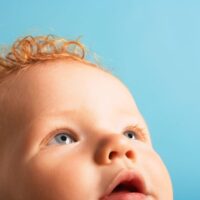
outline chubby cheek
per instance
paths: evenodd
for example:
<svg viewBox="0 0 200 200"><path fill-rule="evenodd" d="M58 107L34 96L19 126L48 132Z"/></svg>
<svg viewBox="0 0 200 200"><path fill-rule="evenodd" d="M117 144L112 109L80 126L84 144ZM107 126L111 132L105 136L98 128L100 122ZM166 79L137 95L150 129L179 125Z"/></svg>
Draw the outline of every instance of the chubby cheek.
<svg viewBox="0 0 200 200"><path fill-rule="evenodd" d="M142 163L146 173L146 177L148 177L148 181L147 183L153 195L157 199L167 200L171 200L173 199L173 195L171 182L168 171L160 157L155 151L155 150L151 148L145 151L144 152L146 159L143 159Z"/></svg>
<svg viewBox="0 0 200 200"><path fill-rule="evenodd" d="M93 191L91 194L91 190L96 191L97 179L98 177L94 167L91 162L81 155L78 156L72 153L71 155L65 152L61 151L61 152L57 151L57 153L43 152L33 158L29 161L22 167L23 171L23 179L24 184L21 189L26 193L25 198L31 200L45 200L43 199L54 200L62 199L65 200L70 200L74 199L79 200L94 200L96 195Z"/></svg>

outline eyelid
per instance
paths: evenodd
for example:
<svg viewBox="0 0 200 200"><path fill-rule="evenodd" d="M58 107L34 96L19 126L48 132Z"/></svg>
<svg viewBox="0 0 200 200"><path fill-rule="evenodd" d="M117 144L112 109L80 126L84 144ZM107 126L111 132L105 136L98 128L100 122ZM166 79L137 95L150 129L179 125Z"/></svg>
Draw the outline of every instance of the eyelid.
<svg viewBox="0 0 200 200"><path fill-rule="evenodd" d="M137 123L136 125L130 125L124 129L126 130L123 131L123 133L127 131L133 131L137 134L138 138L138 140L140 140L144 142L148 141L147 140L147 133L146 133L144 128L140 127Z"/></svg>
<svg viewBox="0 0 200 200"><path fill-rule="evenodd" d="M54 131L52 131L42 140L41 145L47 145L48 142L52 139L53 139L53 137L62 133L65 133L70 136L76 141L78 141L78 136L70 129L65 127L63 128L59 128L57 127L52 130Z"/></svg>

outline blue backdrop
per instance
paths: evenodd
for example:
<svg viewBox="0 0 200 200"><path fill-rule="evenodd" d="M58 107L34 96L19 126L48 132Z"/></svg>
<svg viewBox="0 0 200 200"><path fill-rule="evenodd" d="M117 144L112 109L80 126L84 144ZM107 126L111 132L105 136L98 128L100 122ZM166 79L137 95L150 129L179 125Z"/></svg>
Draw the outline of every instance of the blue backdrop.
<svg viewBox="0 0 200 200"><path fill-rule="evenodd" d="M83 36L82 41L92 51L97 53L100 57L104 65L109 68L113 68L114 72L125 82L135 97L138 105L146 120L150 128L155 148L160 154L167 166L172 177L174 188L174 197L178 200L195 200L200 199L200 171L200 160L198 154L200 147L199 143L200 139L199 125L200 107L200 28L200 1L196 0L168 0L164 1L160 0L108 0L95 1L89 0L79 1L75 0L39 1L18 0L16 1L1 1L0 8L0 43L5 44L13 42L17 37L29 34L37 35L40 34L54 34L73 39L81 35Z"/></svg>

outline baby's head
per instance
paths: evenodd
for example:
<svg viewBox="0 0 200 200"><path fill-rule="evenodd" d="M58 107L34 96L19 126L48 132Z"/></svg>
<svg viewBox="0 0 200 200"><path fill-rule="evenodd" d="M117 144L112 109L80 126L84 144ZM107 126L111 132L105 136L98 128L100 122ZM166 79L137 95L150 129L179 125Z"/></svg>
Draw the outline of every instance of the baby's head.
<svg viewBox="0 0 200 200"><path fill-rule="evenodd" d="M11 200L173 200L171 183L168 173L162 161L152 146L148 129L130 93L120 80L104 69L95 64L91 63L84 58L84 48L79 42L62 40L52 37L28 37L17 42L13 47L7 57L1 58L0 109L0 199ZM79 52L72 48L69 52L69 45L73 45L79 47Z"/></svg>

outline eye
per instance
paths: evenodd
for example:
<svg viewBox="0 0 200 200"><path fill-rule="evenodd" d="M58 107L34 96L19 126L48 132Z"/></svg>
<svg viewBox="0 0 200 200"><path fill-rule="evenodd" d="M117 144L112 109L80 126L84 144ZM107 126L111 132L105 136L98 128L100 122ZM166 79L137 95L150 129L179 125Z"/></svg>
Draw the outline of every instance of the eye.
<svg viewBox="0 0 200 200"><path fill-rule="evenodd" d="M52 138L48 144L48 145L52 145L56 144L57 145L62 144L60 145L69 144L77 141L69 134L64 132L62 133L60 133L56 135Z"/></svg>
<svg viewBox="0 0 200 200"><path fill-rule="evenodd" d="M128 127L127 128L124 132L123 134L127 137L129 138L127 139L133 140L131 141L137 140L145 142L147 141L147 137L146 133L143 128L140 127L136 125L137 126L132 126L132 125Z"/></svg>
<svg viewBox="0 0 200 200"><path fill-rule="evenodd" d="M130 130L126 131L125 130L124 135L127 137L129 138L127 139L136 140L138 139L138 134L134 131Z"/></svg>

